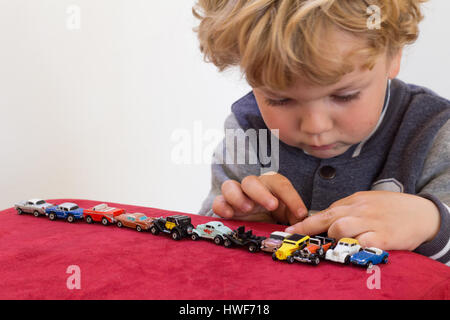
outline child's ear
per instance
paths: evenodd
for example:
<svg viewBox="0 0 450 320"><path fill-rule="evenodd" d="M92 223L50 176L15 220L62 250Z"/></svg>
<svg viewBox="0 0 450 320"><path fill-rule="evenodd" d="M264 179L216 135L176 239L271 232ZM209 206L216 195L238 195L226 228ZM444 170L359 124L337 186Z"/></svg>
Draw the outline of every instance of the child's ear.
<svg viewBox="0 0 450 320"><path fill-rule="evenodd" d="M403 48L400 48L395 54L391 56L387 62L388 62L388 79L392 79L396 78L400 71L401 63L402 58Z"/></svg>

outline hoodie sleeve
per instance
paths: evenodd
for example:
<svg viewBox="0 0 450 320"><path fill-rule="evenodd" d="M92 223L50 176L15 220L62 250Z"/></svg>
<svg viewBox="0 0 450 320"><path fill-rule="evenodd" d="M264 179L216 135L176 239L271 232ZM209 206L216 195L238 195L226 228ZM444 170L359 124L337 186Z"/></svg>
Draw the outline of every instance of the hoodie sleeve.
<svg viewBox="0 0 450 320"><path fill-rule="evenodd" d="M205 200L204 201L198 214L206 216L217 217L212 210L212 205L215 198L221 194L221 185L227 180L232 179L241 182L246 176L253 175L260 176L262 166L259 163L255 146L250 139L250 146L245 148L245 154L239 154L235 138L229 138L238 132L244 133L244 131L238 122L234 114L230 114L225 121L224 130L225 128L225 137L215 150L213 154L211 169L211 188Z"/></svg>
<svg viewBox="0 0 450 320"><path fill-rule="evenodd" d="M431 241L423 244L414 251L450 266L450 171L450 119L439 131L427 156L422 173L417 185L417 194L434 202L439 210L441 219L439 232L435 238Z"/></svg>

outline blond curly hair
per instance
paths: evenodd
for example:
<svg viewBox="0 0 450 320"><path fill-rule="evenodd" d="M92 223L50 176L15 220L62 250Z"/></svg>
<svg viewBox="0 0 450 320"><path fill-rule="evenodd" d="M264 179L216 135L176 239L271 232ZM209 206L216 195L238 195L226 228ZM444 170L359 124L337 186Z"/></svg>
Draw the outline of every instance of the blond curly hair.
<svg viewBox="0 0 450 320"><path fill-rule="evenodd" d="M194 16L201 21L194 30L197 34L205 61L214 63L221 72L231 66L239 66L248 83L253 87L263 86L275 90L283 90L291 86L298 75L315 84L326 85L338 82L343 75L354 70L354 56L364 57L365 64L360 67L372 69L378 57L382 54L392 55L407 44L413 43L419 35L418 24L423 18L420 5L428 0L198 0L192 9ZM337 56L333 50L333 40L328 37L333 30L343 31L362 40L363 46L359 46L343 59ZM369 13L368 8L375 6L379 9L379 28L368 28Z"/></svg>

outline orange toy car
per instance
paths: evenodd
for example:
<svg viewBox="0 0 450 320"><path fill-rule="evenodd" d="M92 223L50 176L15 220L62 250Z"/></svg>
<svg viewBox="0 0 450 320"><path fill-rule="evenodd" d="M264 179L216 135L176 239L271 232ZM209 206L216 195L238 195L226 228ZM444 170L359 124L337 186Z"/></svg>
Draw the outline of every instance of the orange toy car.
<svg viewBox="0 0 450 320"><path fill-rule="evenodd" d="M142 213L127 213L125 214L120 215L116 218L117 222L117 226L121 228L122 227L124 226L135 229L140 232L144 230L148 230L149 229L154 225L154 221L155 219L151 217L149 217Z"/></svg>

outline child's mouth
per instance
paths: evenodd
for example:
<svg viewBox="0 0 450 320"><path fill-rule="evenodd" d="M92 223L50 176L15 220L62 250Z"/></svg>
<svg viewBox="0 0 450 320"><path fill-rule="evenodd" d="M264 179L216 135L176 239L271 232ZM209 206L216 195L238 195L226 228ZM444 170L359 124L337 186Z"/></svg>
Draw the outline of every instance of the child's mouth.
<svg viewBox="0 0 450 320"><path fill-rule="evenodd" d="M319 151L331 150L331 149L335 148L336 144L337 143L332 144L319 146L308 145L308 147L310 150Z"/></svg>

